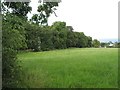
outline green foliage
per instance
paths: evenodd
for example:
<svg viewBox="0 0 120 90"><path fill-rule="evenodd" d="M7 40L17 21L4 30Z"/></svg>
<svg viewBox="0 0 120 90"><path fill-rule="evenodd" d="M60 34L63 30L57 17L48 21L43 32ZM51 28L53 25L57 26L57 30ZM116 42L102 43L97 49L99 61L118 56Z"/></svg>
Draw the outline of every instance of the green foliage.
<svg viewBox="0 0 120 90"><path fill-rule="evenodd" d="M40 35L41 33L41 27L39 27L39 26L34 24L26 23L24 27L25 27L26 35L25 33L27 43L28 49L34 49L34 51L40 51L41 49L41 39Z"/></svg>
<svg viewBox="0 0 120 90"><path fill-rule="evenodd" d="M100 46L100 42L96 39L94 39L93 42L93 47L98 48Z"/></svg>
<svg viewBox="0 0 120 90"><path fill-rule="evenodd" d="M102 42L100 43L101 47L106 47L107 45L107 43Z"/></svg>
<svg viewBox="0 0 120 90"><path fill-rule="evenodd" d="M54 46L47 42L49 42L51 41L49 37L45 37L47 36L51 36L51 34L47 33L48 29L47 30L42 27L43 30L41 30L41 27L37 25L33 24L29 24L29 23L27 20L27 13L31 11L31 7L29 6L29 2L4 2L2 3L3 21L3 37L2 35L3 40L2 42L3 46L2 48L3 52L2 56L3 64L3 69L2 67L3 73L3 88L6 87L10 88L13 87L18 87L19 83L20 83L19 80L20 77L19 76L21 72L20 70L20 66L17 64L20 62L18 62L16 57L18 50L25 49L27 48L27 44L29 49L30 48L34 49L34 51L40 51L41 49L46 50L54 48L52 47L48 47L49 45L52 46ZM40 14L39 19L43 21L41 23L47 22L48 21L44 21L49 17L50 13L52 13L52 9L54 6L58 6L58 4L52 3L50 5L47 3L43 5L40 5L44 8L43 9L39 10ZM43 11L45 11L46 16L44 17ZM43 39L42 37L42 33L44 37ZM50 7L46 7L46 5L48 6ZM43 46L43 48L40 47ZM48 11L50 10L51 12ZM42 44L41 42L42 40ZM49 44L46 44L47 43ZM45 46L46 45L48 46Z"/></svg>
<svg viewBox="0 0 120 90"><path fill-rule="evenodd" d="M26 48L27 47L26 43L25 34L24 36L25 33L23 25L24 23L19 17L11 15L12 14L6 14L3 18L3 32L2 30L3 34L3 39L2 37L3 41L3 46L14 49L14 50L22 48Z"/></svg>
<svg viewBox="0 0 120 90"><path fill-rule="evenodd" d="M77 33L78 35L78 39L77 46L80 47L87 47L88 42L87 38L82 31L81 33Z"/></svg>
<svg viewBox="0 0 120 90"><path fill-rule="evenodd" d="M115 42L114 44L116 45L113 47L117 48L120 48L120 42Z"/></svg>
<svg viewBox="0 0 120 90"><path fill-rule="evenodd" d="M52 41L53 35L53 33L51 29L49 28L51 27L45 26L47 27L43 27L43 29L41 33L41 50L46 51L54 49L54 46Z"/></svg>
<svg viewBox="0 0 120 90"><path fill-rule="evenodd" d="M67 34L67 43L66 41L67 48L72 47L74 47L76 45L74 39L74 35L73 31L68 31Z"/></svg>
<svg viewBox="0 0 120 90"><path fill-rule="evenodd" d="M31 17L31 21L37 23L35 24L48 25L47 20L48 22L48 16L49 18L50 14L54 13L56 16L55 10L56 10L55 6L56 8L58 5L58 3L56 2L46 2L44 3L39 5L37 11L40 13L38 14L34 14L32 18Z"/></svg>
<svg viewBox="0 0 120 90"><path fill-rule="evenodd" d="M66 48L67 34L67 30L66 23L64 22L54 22L52 26L51 25L51 29L52 29L54 33L53 34L53 43L55 46L54 47L58 49L63 48L61 49Z"/></svg>
<svg viewBox="0 0 120 90"><path fill-rule="evenodd" d="M3 5L8 7L9 9L11 8L12 11L11 12L13 15L19 16L21 18L27 19L27 13L30 12L33 9L29 6L29 2L3 2ZM7 8L5 9L8 12L9 10ZM7 10L8 10L8 11Z"/></svg>
<svg viewBox="0 0 120 90"><path fill-rule="evenodd" d="M92 37L89 36L87 37L88 41L88 45L87 43L88 47L92 47Z"/></svg>
<svg viewBox="0 0 120 90"><path fill-rule="evenodd" d="M20 83L20 77L21 69L18 63L20 63L17 60L17 51L21 49L25 49L27 46L26 42L24 26L23 26L27 17L26 18L27 13L32 9L30 8L28 3L16 2L3 2L2 5L2 11L3 15L2 13L3 18L2 23L2 80L3 78L2 83L3 88L13 88L18 87L18 86ZM10 10L11 8L11 12Z"/></svg>
<svg viewBox="0 0 120 90"><path fill-rule="evenodd" d="M68 26L67 27L65 22L56 21L58 22L54 22L52 26L40 26L36 24L33 23L29 24L31 23L26 23L25 26L26 36L28 49L34 49L34 51L45 51L55 49L63 49L71 47L77 47L81 48L86 47L91 47L92 45L92 39L91 37L87 37L83 32L74 32L72 27Z"/></svg>
<svg viewBox="0 0 120 90"><path fill-rule="evenodd" d="M120 48L120 42L118 42L118 48Z"/></svg>
<svg viewBox="0 0 120 90"><path fill-rule="evenodd" d="M19 78L21 77L19 77L21 70L20 72L20 67L18 63L16 55L17 55L17 50L26 48L27 47L26 42L26 41L25 37L24 32L25 34L23 24L24 22L18 17L14 15L14 16L11 14L7 13L7 14L3 16L3 25L2 30L3 28L2 32L3 36L2 34L2 72L3 70L2 75L3 80L2 82L3 88L6 87L10 88L13 87L18 87L18 86L20 82Z"/></svg>
<svg viewBox="0 0 120 90"><path fill-rule="evenodd" d="M67 26L67 30L68 28L67 33L67 39L66 44L67 48L71 47L75 47L76 46L75 37L75 33L72 31L74 30L72 26Z"/></svg>
<svg viewBox="0 0 120 90"><path fill-rule="evenodd" d="M91 40L88 40L90 39L86 36L85 36L83 32L78 32L68 31L68 35L67 44L69 48L69 46L72 47L77 47L81 48L86 47L91 47L91 46L90 43L91 45Z"/></svg>
<svg viewBox="0 0 120 90"><path fill-rule="evenodd" d="M17 52L13 49L7 47L3 47L3 48L2 52L3 50L2 55L2 87L4 88L8 87L6 88L17 87L18 87L18 86L20 82L20 67L17 61L15 60L17 60L16 56Z"/></svg>

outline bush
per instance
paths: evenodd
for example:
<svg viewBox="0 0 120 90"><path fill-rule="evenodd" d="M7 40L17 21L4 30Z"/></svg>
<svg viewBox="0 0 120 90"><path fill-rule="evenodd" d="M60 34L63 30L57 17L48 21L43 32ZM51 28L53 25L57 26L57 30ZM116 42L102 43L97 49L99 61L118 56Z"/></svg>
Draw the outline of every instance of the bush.
<svg viewBox="0 0 120 90"><path fill-rule="evenodd" d="M2 38L2 65L2 84L3 88L7 88L18 87L18 86L20 82L20 76L19 76L21 72L20 66L19 66L17 58L17 50L19 50L20 48L24 48L28 47L26 46L24 29L22 25L24 24L22 20L19 17L11 15L12 14L5 14L7 15L3 16L3 26L2 35L3 33Z"/></svg>
<svg viewBox="0 0 120 90"><path fill-rule="evenodd" d="M17 55L17 51L14 50L10 48L3 48L2 57L2 87L6 87L9 88L13 87L17 87L20 82L19 83L19 78L20 72L19 74L20 70L20 67L18 63L16 55Z"/></svg>

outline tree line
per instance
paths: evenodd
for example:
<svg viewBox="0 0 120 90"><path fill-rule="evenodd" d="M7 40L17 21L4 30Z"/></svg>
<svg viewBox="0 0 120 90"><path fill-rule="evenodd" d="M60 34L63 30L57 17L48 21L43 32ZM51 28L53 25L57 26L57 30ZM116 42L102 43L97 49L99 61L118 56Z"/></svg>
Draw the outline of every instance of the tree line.
<svg viewBox="0 0 120 90"><path fill-rule="evenodd" d="M31 49L35 51L44 51L56 49L63 49L73 47L83 48L84 47L92 47L92 37L88 36L87 36L82 32L74 32L72 26L66 26L66 23L64 22L56 21L58 22L54 22L51 26L44 26L36 25L35 23L29 24L31 23L26 23L25 28L26 33L25 35L26 37L27 49Z"/></svg>
<svg viewBox="0 0 120 90"><path fill-rule="evenodd" d="M100 45L101 47L110 48L120 48L120 42L118 41L119 42L114 42L111 41L107 42L101 42Z"/></svg>

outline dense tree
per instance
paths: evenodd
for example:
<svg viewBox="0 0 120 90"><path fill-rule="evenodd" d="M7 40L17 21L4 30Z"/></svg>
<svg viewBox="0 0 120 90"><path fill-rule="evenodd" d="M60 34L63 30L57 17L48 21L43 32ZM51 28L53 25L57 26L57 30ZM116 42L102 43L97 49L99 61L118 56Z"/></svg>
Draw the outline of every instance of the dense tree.
<svg viewBox="0 0 120 90"><path fill-rule="evenodd" d="M67 45L68 49L70 47L76 47L76 46L78 39L77 32L72 31L74 30L72 26L67 26L68 31L67 32Z"/></svg>
<svg viewBox="0 0 120 90"><path fill-rule="evenodd" d="M90 47L92 47L92 37L88 36L87 38L88 42L87 46Z"/></svg>
<svg viewBox="0 0 120 90"><path fill-rule="evenodd" d="M44 26L41 34L41 50L44 51L50 50L54 49L53 40L52 42L53 35L53 31L49 28L51 27L47 26L45 28Z"/></svg>
<svg viewBox="0 0 120 90"><path fill-rule="evenodd" d="M96 39L94 39L93 42L93 47L98 48L100 46L100 42Z"/></svg>
<svg viewBox="0 0 120 90"><path fill-rule="evenodd" d="M102 42L100 43L101 47L106 47L108 45L106 44L108 43Z"/></svg>
<svg viewBox="0 0 120 90"><path fill-rule="evenodd" d="M120 42L115 42L114 45L115 48L120 48Z"/></svg>
<svg viewBox="0 0 120 90"><path fill-rule="evenodd" d="M67 30L66 23L64 22L54 22L52 26L51 27L52 31L53 29L53 40L52 38L53 44L56 46L54 47L58 49L62 48L66 48L67 34Z"/></svg>
<svg viewBox="0 0 120 90"><path fill-rule="evenodd" d="M20 73L20 69L21 70L17 60L17 50L21 49L22 47L22 49L27 47L26 42L24 26L23 27L25 20L26 22L27 13L31 10L27 9L28 4L24 3L19 3L15 2L17 3L11 2L3 2L2 4L3 8L2 6L2 11L3 15L2 13L3 18L2 23L3 24L2 27L2 45L3 43L2 52L2 72L3 70L2 75L2 84L3 88L7 87L8 88L14 87L18 87L18 86L20 83L19 77ZM7 6L7 8L4 7ZM11 9L12 11L9 10Z"/></svg>
<svg viewBox="0 0 120 90"><path fill-rule="evenodd" d="M79 47L87 47L88 42L87 37L88 36L85 36L83 32L80 32L79 34L79 38L78 43L79 41Z"/></svg>
<svg viewBox="0 0 120 90"><path fill-rule="evenodd" d="M118 46L116 47L120 48L120 42L118 42Z"/></svg>
<svg viewBox="0 0 120 90"><path fill-rule="evenodd" d="M19 78L20 70L17 59L16 54L17 54L17 50L21 48L26 48L25 38L24 34L23 30L24 32L23 21L17 16L13 16L12 14L8 14L7 12L7 14L3 16L2 29L3 29L2 32L3 36L2 34L2 72L3 70L2 75L2 84L3 88L6 87L17 87L17 86L19 82Z"/></svg>
<svg viewBox="0 0 120 90"><path fill-rule="evenodd" d="M76 44L74 40L75 39L74 36L74 32L72 31L68 31L67 34L67 43L66 41L67 48L72 47L74 47Z"/></svg>
<svg viewBox="0 0 120 90"><path fill-rule="evenodd" d="M39 26L35 24L26 23L24 27L25 27L26 35L25 33L27 43L28 49L33 49L35 51L40 51L41 49L41 39L40 35L42 28Z"/></svg>

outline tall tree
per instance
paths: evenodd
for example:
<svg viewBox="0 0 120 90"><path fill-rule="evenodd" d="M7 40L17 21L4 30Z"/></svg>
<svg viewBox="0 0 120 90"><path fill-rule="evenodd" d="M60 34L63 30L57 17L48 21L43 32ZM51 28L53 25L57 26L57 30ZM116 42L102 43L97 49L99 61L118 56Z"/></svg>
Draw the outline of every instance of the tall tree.
<svg viewBox="0 0 120 90"><path fill-rule="evenodd" d="M45 2L41 3L38 7L37 12L38 10L39 14L34 14L32 18L31 17L31 21L37 23L35 24L48 25L47 21L48 23L48 18L50 15L50 14L54 13L55 15L56 16L57 16L55 12L57 5L58 7L58 2Z"/></svg>
<svg viewBox="0 0 120 90"><path fill-rule="evenodd" d="M67 36L67 27L65 22L63 22L57 21L59 22L54 22L52 26L51 27L52 31L53 29L53 39L52 39L55 46L55 48L59 49L62 48L66 48Z"/></svg>
<svg viewBox="0 0 120 90"><path fill-rule="evenodd" d="M75 46L74 33L74 32L70 30L72 29L68 29L67 36L67 43L66 44L68 48L70 47L74 47Z"/></svg>
<svg viewBox="0 0 120 90"><path fill-rule="evenodd" d="M26 35L25 33L27 43L28 49L33 49L35 51L40 51L41 49L41 35L40 37L42 30L43 29L39 26L35 24L31 24L28 22L27 21L24 27L25 27Z"/></svg>
<svg viewBox="0 0 120 90"><path fill-rule="evenodd" d="M27 16L26 16L29 11L30 11L30 6L29 8L28 3L12 2L3 2L2 5L3 6L2 9L4 13L3 14L2 27L3 31L1 32L3 32L2 37L3 38L2 41L3 46L2 49L2 72L3 70L2 75L2 84L3 88L19 87L17 86L20 84L19 82L20 76L19 78L20 73L20 69L21 70L17 60L17 51L22 48L26 48L26 44L25 33L24 26L23 26L25 21L27 20ZM7 7L7 8L4 7L8 6ZM11 12L10 10L11 8Z"/></svg>
<svg viewBox="0 0 120 90"><path fill-rule="evenodd" d="M8 11L12 13L14 15L18 16L27 20L27 16L28 12L29 12L33 9L29 6L29 2L3 2L3 6L7 6L7 7L8 8L4 9L7 13ZM4 8L5 8L6 7L4 7ZM10 11L10 10L11 10L12 11Z"/></svg>
<svg viewBox="0 0 120 90"><path fill-rule="evenodd" d="M53 36L53 31L52 31L50 26L47 26L43 27L43 29L41 35L41 49L44 51L50 50L54 49L54 45L52 40Z"/></svg>
<svg viewBox="0 0 120 90"><path fill-rule="evenodd" d="M6 87L18 87L19 79L20 70L19 67L17 59L17 50L21 48L26 48L26 40L24 34L23 30L24 31L23 23L24 23L18 16L14 16L11 14L6 14L6 16L3 16L2 29L3 29L2 32L2 53L3 51L2 56L2 80L3 78L2 83L3 88Z"/></svg>
<svg viewBox="0 0 120 90"><path fill-rule="evenodd" d="M100 46L100 42L96 39L94 39L93 42L93 47L98 48Z"/></svg>
<svg viewBox="0 0 120 90"><path fill-rule="evenodd" d="M92 37L88 36L87 38L88 40L88 44L87 45L88 47L92 47Z"/></svg>

